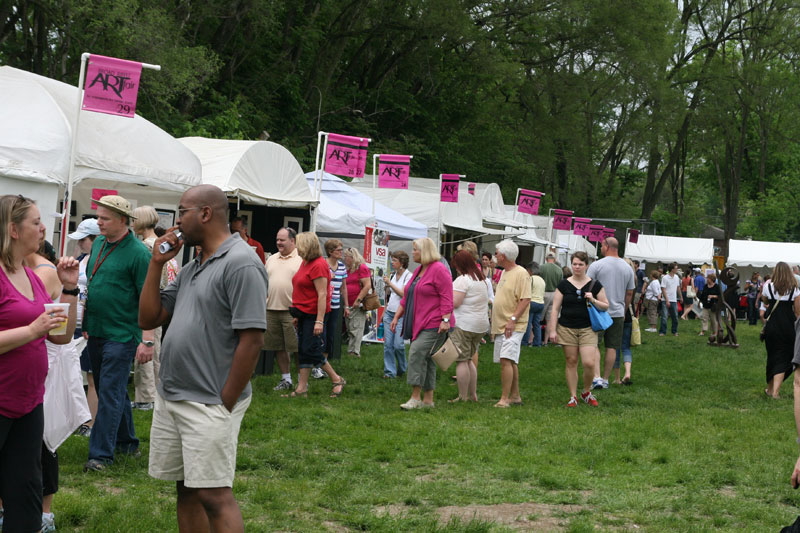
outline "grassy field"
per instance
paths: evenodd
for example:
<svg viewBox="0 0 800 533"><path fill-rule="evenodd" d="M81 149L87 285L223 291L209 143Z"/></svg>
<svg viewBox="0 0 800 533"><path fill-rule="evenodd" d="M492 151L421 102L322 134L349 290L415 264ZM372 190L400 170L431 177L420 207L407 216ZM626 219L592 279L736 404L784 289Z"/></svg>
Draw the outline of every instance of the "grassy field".
<svg viewBox="0 0 800 533"><path fill-rule="evenodd" d="M479 369L479 404L447 404L457 394L449 376L439 373L435 410L404 412L398 409L411 390L403 381L382 380L382 348L365 345L361 359L334 360L334 366L349 382L340 399L329 399L329 380L313 381L308 399L284 399L272 391L277 375L254 378L254 400L243 422L234 490L244 516L247 531L734 531L777 531L797 518L800 493L792 490L788 480L798 452L793 421L791 383L785 384L779 401L764 396L764 349L757 337L758 328L739 322L740 350L707 347L696 321L681 322L679 338L642 332L644 344L634 349L633 385L597 392L600 408L568 409L561 348L523 349L519 374L524 406L502 410L491 407L499 396L499 366L492 364L490 345L483 347ZM104 473L82 473L89 440L74 435L60 448L61 488L53 504L59 531L176 531L174 485L147 477L147 459L150 413L136 411L135 416L143 457L119 461Z"/></svg>

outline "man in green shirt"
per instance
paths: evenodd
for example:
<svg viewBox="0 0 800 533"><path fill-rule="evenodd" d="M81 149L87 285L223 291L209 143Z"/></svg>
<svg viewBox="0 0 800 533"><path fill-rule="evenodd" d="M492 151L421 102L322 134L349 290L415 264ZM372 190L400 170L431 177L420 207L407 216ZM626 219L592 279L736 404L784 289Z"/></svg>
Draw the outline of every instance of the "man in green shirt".
<svg viewBox="0 0 800 533"><path fill-rule="evenodd" d="M135 455L139 454L139 442L135 434L130 401L127 391L128 378L134 357L142 364L152 359L154 339L152 330L142 331L138 326L138 311L139 297L148 269L150 254L145 245L134 237L128 226L132 217L131 203L119 196L111 195L96 201L98 222L101 234L94 242L87 266L87 296L83 318L83 330L88 336L88 348L98 399L98 410L90 437L88 462L84 465L84 471L100 471L113 462L115 451Z"/></svg>
<svg viewBox="0 0 800 533"><path fill-rule="evenodd" d="M546 255L546 263L540 267L540 276L545 280L544 307L541 314L546 324L550 319L550 312L555 291L558 284L563 278L563 272L561 267L556 262L556 255L551 252ZM542 341L545 346L548 342L546 336ZM553 318L557 320L558 316Z"/></svg>

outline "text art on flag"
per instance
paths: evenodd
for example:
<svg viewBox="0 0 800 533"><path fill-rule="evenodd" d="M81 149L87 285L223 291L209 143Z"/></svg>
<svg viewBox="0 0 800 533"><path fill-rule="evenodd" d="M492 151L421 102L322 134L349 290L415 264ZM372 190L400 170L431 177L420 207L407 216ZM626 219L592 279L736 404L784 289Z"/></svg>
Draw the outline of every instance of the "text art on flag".
<svg viewBox="0 0 800 533"><path fill-rule="evenodd" d="M600 225L589 225L589 233L588 237L590 242L599 242L603 240L604 236L604 226Z"/></svg>
<svg viewBox="0 0 800 533"><path fill-rule="evenodd" d="M538 215L539 206L542 192L524 189L520 189L518 203L518 212L534 215Z"/></svg>
<svg viewBox="0 0 800 533"><path fill-rule="evenodd" d="M554 213L553 224L553 229L560 230L571 230L573 212L569 210L554 209Z"/></svg>
<svg viewBox="0 0 800 533"><path fill-rule="evenodd" d="M629 229L629 242L633 244L637 244L638 242L639 234L640 234L639 230L633 229Z"/></svg>
<svg viewBox="0 0 800 533"><path fill-rule="evenodd" d="M615 237L615 231L617 231L613 228L607 227L605 227L603 231L603 238Z"/></svg>
<svg viewBox="0 0 800 533"><path fill-rule="evenodd" d="M457 174L441 174L441 193L440 198L441 202L445 202L458 203L458 198L459 184L460 176Z"/></svg>
<svg viewBox="0 0 800 533"><path fill-rule="evenodd" d="M588 237L590 227L591 219L587 218L580 218L576 217L572 220L574 220L574 231L573 229L575 235L584 236Z"/></svg>
<svg viewBox="0 0 800 533"><path fill-rule="evenodd" d="M474 183L469 183L468 186L468 192L469 194L474 196L475 192L476 184Z"/></svg>
<svg viewBox="0 0 800 533"><path fill-rule="evenodd" d="M410 170L410 161L411 157L407 155L397 155L379 154L378 177L378 188L408 189Z"/></svg>
<svg viewBox="0 0 800 533"><path fill-rule="evenodd" d="M130 118L134 117L142 67L141 63L92 54L88 61L82 106L83 110L91 111L121 116Z"/></svg>
<svg viewBox="0 0 800 533"><path fill-rule="evenodd" d="M331 133L328 136L324 167L326 171L336 175L354 178L363 178L366 164L367 154L367 150L369 139Z"/></svg>

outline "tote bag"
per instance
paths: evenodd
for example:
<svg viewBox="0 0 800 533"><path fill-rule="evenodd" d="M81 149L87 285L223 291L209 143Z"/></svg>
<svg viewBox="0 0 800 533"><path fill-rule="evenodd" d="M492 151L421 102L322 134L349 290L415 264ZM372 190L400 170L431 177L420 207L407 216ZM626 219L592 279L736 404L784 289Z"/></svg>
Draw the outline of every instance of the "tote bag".
<svg viewBox="0 0 800 533"><path fill-rule="evenodd" d="M587 307L592 329L594 331L603 331L612 325L613 321L607 311L598 310L592 303L587 300ZM587 292L591 292L596 280L592 280Z"/></svg>

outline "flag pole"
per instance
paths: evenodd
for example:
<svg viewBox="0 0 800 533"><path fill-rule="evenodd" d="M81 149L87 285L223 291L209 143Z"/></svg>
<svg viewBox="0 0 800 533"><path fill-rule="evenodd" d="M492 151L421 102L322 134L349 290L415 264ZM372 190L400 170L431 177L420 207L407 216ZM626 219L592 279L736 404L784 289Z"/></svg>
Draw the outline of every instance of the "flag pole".
<svg viewBox="0 0 800 533"><path fill-rule="evenodd" d="M376 162L379 158L379 154L373 154L373 169L372 178L373 176L372 185L372 215L374 220L375 214L375 206L376 184Z"/></svg>
<svg viewBox="0 0 800 533"><path fill-rule="evenodd" d="M314 181L313 192L313 198L318 204L311 210L310 221L310 232L316 232L317 214L317 210L319 206L318 183L322 181L322 176L323 166L320 161L320 151L322 147L323 159L327 146L328 133L323 131L318 131L318 137L315 161ZM322 140L323 136L325 137L324 146Z"/></svg>
<svg viewBox="0 0 800 533"><path fill-rule="evenodd" d="M87 52L81 53L81 64L79 74L78 88L76 102L76 111L75 126L72 133L69 162L69 169L67 182L65 190L62 211L62 219L59 251L59 255L63 256L65 252L66 242L66 238L69 228L69 222L71 215L71 201L75 170L75 162L82 106L86 68L87 62L92 55ZM162 66L155 64L141 63L141 68L146 69L160 71Z"/></svg>

